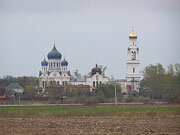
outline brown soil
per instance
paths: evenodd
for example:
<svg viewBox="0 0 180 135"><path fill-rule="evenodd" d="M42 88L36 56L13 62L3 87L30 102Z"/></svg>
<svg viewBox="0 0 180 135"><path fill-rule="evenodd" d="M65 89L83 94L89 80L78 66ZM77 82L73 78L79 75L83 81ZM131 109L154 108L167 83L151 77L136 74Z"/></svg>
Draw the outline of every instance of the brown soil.
<svg viewBox="0 0 180 135"><path fill-rule="evenodd" d="M97 135L147 135L151 135L149 134L156 135L180 135L180 118L179 116L171 117L170 116L166 117L138 116L122 116L120 117L73 117L47 118L0 118L0 134L5 135L41 135Z"/></svg>

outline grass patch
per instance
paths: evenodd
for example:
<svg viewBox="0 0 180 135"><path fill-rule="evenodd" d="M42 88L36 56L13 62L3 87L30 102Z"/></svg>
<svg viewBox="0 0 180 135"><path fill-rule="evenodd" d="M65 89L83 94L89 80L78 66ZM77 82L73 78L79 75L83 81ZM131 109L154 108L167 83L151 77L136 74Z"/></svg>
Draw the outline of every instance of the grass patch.
<svg viewBox="0 0 180 135"><path fill-rule="evenodd" d="M17 107L13 106L15 107L0 107L0 117L46 117L68 117L70 116L83 117L81 116L86 117L92 116L90 117L101 116L116 116L129 115L127 116L136 115L155 116L169 116L176 115L180 116L180 107L117 107L119 108L113 107L87 107L83 106L79 107L71 106L31 106L21 107Z"/></svg>

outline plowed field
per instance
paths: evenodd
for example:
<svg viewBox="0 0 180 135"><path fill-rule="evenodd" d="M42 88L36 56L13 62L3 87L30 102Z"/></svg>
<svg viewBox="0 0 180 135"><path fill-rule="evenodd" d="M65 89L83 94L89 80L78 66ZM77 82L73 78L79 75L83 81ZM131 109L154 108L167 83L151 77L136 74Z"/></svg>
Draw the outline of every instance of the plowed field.
<svg viewBox="0 0 180 135"><path fill-rule="evenodd" d="M3 135L151 135L180 135L180 108L178 107L148 108L122 108L96 107L85 108L61 107L22 107L13 108L5 107L0 109L0 134Z"/></svg>
<svg viewBox="0 0 180 135"><path fill-rule="evenodd" d="M134 116L130 117L79 117L57 118L0 118L0 130L1 128L0 134L5 135L59 135L106 135L104 134L111 135L137 135L142 134L142 135L146 134L161 135L180 135L180 117L167 118L165 117L160 118L158 117L150 118L152 117L139 117Z"/></svg>

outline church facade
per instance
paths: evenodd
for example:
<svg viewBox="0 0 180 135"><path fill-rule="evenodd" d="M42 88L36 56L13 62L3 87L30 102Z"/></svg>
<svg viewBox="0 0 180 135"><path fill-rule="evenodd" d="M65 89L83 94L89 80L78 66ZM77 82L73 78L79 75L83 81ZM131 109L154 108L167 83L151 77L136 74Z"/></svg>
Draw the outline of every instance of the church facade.
<svg viewBox="0 0 180 135"><path fill-rule="evenodd" d="M53 85L51 84L55 83L59 85L64 85L65 83L70 81L70 71L68 71L68 63L65 59L65 57L63 61L62 58L62 56L60 52L59 53L57 49L56 48L54 43L53 49L48 53L47 58L48 56L48 61L46 61L45 57L44 59L41 63L42 70L39 73L39 82L40 88L44 88L48 86L49 85Z"/></svg>
<svg viewBox="0 0 180 135"><path fill-rule="evenodd" d="M96 88L99 84L103 83L107 83L109 79L102 74L102 70L101 69L96 63L96 65L92 70L90 75L82 80L76 80L71 78L70 71L68 71L68 60L67 62L65 58L62 61L62 55L56 48L54 43L53 49L49 52L47 56L48 60L44 59L41 63L41 71L39 71L39 87L44 91L47 86L50 86L54 84L59 85L63 85L64 87L67 83L68 84L75 86L89 86L91 91Z"/></svg>
<svg viewBox="0 0 180 135"><path fill-rule="evenodd" d="M44 59L41 63L41 71L39 71L39 87L44 91L47 86L50 86L54 84L59 85L64 85L69 84L75 86L89 86L91 91L96 88L99 84L112 82L116 82L121 84L122 92L123 92L127 93L128 91L135 90L139 93L140 79L140 73L139 64L140 66L139 57L139 49L137 46L137 37L136 35L133 31L129 36L130 45L129 45L127 53L128 58L127 61L127 66L126 79L123 79L111 80L102 73L102 69L96 63L96 66L91 70L91 74L83 80L76 80L72 79L70 72L68 69L68 61L64 58L62 61L62 57L61 53L56 49L55 43L52 49L48 54L47 57L47 61L44 57Z"/></svg>

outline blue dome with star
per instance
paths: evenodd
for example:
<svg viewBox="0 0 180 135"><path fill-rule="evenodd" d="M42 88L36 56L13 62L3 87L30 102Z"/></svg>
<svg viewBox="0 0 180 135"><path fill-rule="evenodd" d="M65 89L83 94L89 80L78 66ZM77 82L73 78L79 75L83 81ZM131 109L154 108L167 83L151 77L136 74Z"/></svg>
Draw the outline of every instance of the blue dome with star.
<svg viewBox="0 0 180 135"><path fill-rule="evenodd" d="M68 66L68 62L64 59L61 63L61 66Z"/></svg>
<svg viewBox="0 0 180 135"><path fill-rule="evenodd" d="M48 56L47 54L48 59L61 59L62 56L60 52L58 52L58 51L55 46L55 44L53 48L48 54Z"/></svg>
<svg viewBox="0 0 180 135"><path fill-rule="evenodd" d="M45 59L44 57L44 59L41 63L41 66L48 66L48 63Z"/></svg>

